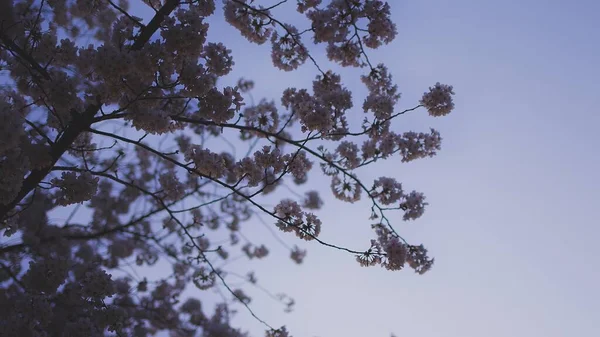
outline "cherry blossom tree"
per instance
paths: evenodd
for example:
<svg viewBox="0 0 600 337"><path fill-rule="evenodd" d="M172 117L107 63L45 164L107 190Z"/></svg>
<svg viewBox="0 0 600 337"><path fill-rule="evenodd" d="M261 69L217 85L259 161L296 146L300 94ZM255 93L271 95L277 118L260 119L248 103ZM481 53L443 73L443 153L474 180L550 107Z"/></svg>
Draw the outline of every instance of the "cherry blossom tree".
<svg viewBox="0 0 600 337"><path fill-rule="evenodd" d="M397 34L388 3L377 0L303 0L293 1L223 0L221 12L214 0L138 0L153 11L153 17L137 18L131 9L136 0L0 0L0 67L3 85L0 94L0 324L3 336L149 336L165 330L173 336L247 336L229 323L233 306L248 311L265 326L266 336L291 336L285 327L274 327L254 313L243 287L234 287L230 281L239 276L249 286L260 287L255 274L237 275L218 265L236 251L251 259L262 259L269 255L269 247L246 239L239 230L250 220L260 219L274 231L345 252L361 266L379 266L394 271L408 267L422 275L434 265L423 245L405 242L388 218L388 212L402 212L405 222L421 217L427 204L422 193L409 190L393 177L380 177L371 182L360 178L358 169L395 156L406 162L436 155L442 140L437 131L395 133L394 121L403 114L422 110L435 117L448 115L453 109L453 87L437 83L426 91L420 101L408 109L398 109L400 94L386 65L371 63L367 51L390 43ZM266 98L254 102L252 81L240 79L236 86L222 86L220 80L235 67L231 51L224 43L207 42L208 17L219 15L249 41L259 45L269 44L273 66L283 71L312 70L315 77L311 88L284 87L277 101ZM283 197L277 190L290 184L310 186L309 173L328 176L331 193L342 202L369 201L365 222L372 224L374 235L365 239L365 247L346 247L343 242L328 242L320 238L322 223L317 214L323 203L318 188L303 195ZM316 61L310 51L323 45L330 63L365 70L360 79L369 91L360 108L340 76ZM222 301L212 313L203 310L202 294L218 287L236 301ZM276 18L273 11L288 8L304 15L307 27L296 27ZM124 267L159 270L160 280L139 279ZM307 252L295 246L288 253L293 262L302 264ZM275 296L290 311L294 301L285 295ZM364 116L363 125L352 125L348 116ZM243 144L244 151L228 151L226 144ZM182 293L196 286L190 297ZM59 222L55 214L66 214Z"/></svg>

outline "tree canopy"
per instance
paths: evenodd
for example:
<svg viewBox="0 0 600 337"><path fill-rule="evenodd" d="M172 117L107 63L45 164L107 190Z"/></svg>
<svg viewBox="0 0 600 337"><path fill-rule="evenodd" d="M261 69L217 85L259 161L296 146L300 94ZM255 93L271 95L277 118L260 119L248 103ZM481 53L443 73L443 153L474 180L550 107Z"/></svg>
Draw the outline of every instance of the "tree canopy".
<svg viewBox="0 0 600 337"><path fill-rule="evenodd" d="M423 245L405 241L388 217L389 212L402 212L405 222L420 218L427 204L424 194L406 189L395 177L382 176L369 182L360 178L360 169L395 156L406 162L436 155L442 140L438 130L397 132L394 122L405 113L423 111L436 118L453 111L453 86L436 83L411 107L399 109L400 93L386 65L373 63L367 52L390 43L398 34L387 2L375 0L314 0L282 1L224 0L220 9L213 0L0 0L0 122L0 327L3 336L148 336L167 330L171 336L242 337L247 333L229 323L232 306L248 311L265 325L267 337L292 336L285 327L272 326L253 312L244 288L231 286L231 277L245 278L248 286L260 286L255 275L235 275L218 266L236 250L250 260L268 257L268 245L249 241L240 231L249 220L261 221L274 231L345 252L362 267L380 266L393 272L408 267L421 274L432 268L433 260ZM281 97L253 99L254 82L242 78L233 86L222 85L221 79L231 72L235 64L227 42L207 42L208 17L219 15L249 41L270 50L273 67L286 71L314 71L311 88L296 88L274 83ZM319 193L331 193L343 203L369 200L364 221L372 224L373 236L365 239L365 247L349 247L322 239L318 210L325 206ZM359 107L340 75L318 63L310 52L322 46L331 64L365 70L360 79L369 91ZM206 290L220 287L232 300L218 304L213 313L203 310L202 297ZM295 27L272 14L285 9L303 14L305 27ZM158 270L159 280L139 279L124 266ZM330 188L311 188L310 174L325 175L330 181ZM290 259L300 265L308 251L289 246ZM308 186L301 194L276 192L290 185ZM295 301L282 294L275 297L290 311ZM153 15L144 19L135 15L140 6L151 8Z"/></svg>

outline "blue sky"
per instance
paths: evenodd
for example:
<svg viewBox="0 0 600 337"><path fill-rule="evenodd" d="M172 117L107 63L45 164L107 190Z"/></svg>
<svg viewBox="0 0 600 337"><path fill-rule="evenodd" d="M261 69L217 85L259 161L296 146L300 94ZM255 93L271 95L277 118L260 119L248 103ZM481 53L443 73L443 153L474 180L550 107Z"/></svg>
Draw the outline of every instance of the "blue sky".
<svg viewBox="0 0 600 337"><path fill-rule="evenodd" d="M362 173L367 177L394 175L408 187L425 192L431 205L417 222L404 223L396 216L397 229L412 241L425 243L436 258L435 268L424 276L359 267L350 256L311 244L305 264L299 267L287 262L287 256L275 257L254 267L263 285L275 290L285 290L298 301L294 314L282 314L278 306L256 295L252 308L273 325L287 324L294 336L387 336L391 334L429 337L584 336L600 335L596 321L600 314L600 271L597 214L600 192L598 148L600 141L596 128L600 121L597 107L599 68L597 64L600 28L597 19L600 3L589 1L391 1L393 16L400 32L393 44L370 54L372 61L387 63L403 94L400 108L411 107L428 87L438 81L455 85L456 110L446 118L432 119L422 110L397 121L396 130L426 130L431 126L441 131L444 141L439 156L405 165L393 159ZM290 75L270 69L269 46L253 47L226 28L222 28L223 40L232 39L237 74L256 80L257 95L276 98L288 84L307 85L316 73L309 65ZM328 198L326 208L319 214L324 221L322 238L352 247L363 247L370 234L367 208L346 205ZM359 71L340 72L359 100L365 92L358 80ZM263 328L241 310L236 321L259 336ZM316 58L326 64L325 57L316 50ZM314 176L314 185L324 181Z"/></svg>
<svg viewBox="0 0 600 337"><path fill-rule="evenodd" d="M419 221L403 223L400 215L392 217L398 231L413 243L423 242L437 259L432 271L421 277L409 271L389 272L379 268L360 268L351 256L313 244L305 244L290 236L281 235L286 242L310 249L303 265L295 266L284 249L274 244L270 258L250 265L242 261L230 264L238 273L254 269L262 285L275 292L284 291L297 300L295 313L283 314L281 307L256 291L251 308L273 326L287 325L294 336L349 337L404 335L432 337L600 336L596 321L600 314L600 270L596 203L600 200L600 161L596 152L600 142L596 128L600 121L597 107L599 68L596 63L600 46L598 17L600 3L589 1L430 1L391 1L394 20L398 26L398 36L391 45L370 53L372 63L387 63L403 95L399 108L413 107L425 90L436 82L455 85L456 110L445 118L430 118L424 110L405 116L394 125L395 131L439 129L444 139L441 153L433 158L402 165L399 158L380 163L360 173L368 181L381 175L397 177L407 188L424 192L431 205ZM309 63L294 73L284 73L271 67L269 46L252 46L216 16L208 38L223 42L233 50L236 66L231 81L243 76L256 81L255 97L278 99L287 86L307 87L317 73ZM322 239L362 250L371 237L368 204L349 205L333 200L325 187L326 207L319 214L323 222ZM329 67L339 71L356 98L356 118L361 120L360 102L366 93L358 77L364 71ZM235 322L258 337L265 329L241 308ZM249 222L242 227L245 234L261 243L272 240L259 222ZM307 189L329 184L315 171ZM329 66L320 47L313 54L325 69ZM297 16L286 17L284 10L282 21L297 22Z"/></svg>

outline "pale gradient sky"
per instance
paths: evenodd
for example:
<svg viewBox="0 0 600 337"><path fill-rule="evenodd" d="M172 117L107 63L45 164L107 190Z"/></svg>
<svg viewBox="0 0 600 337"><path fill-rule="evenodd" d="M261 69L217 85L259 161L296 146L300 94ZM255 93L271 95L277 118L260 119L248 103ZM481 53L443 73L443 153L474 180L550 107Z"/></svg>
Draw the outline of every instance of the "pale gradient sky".
<svg viewBox="0 0 600 337"><path fill-rule="evenodd" d="M439 129L445 141L437 157L408 164L393 159L362 172L363 177L396 176L406 187L424 192L431 203L424 216L416 222L403 223L399 216L392 217L399 232L415 243L424 242L437 261L432 271L421 277L409 271L391 273L379 268L362 268L348 255L284 236L286 242L310 248L304 265L294 266L283 249L274 246L270 259L252 264L262 284L275 292L284 290L298 300L294 314L282 314L281 307L256 291L252 305L256 313L274 326L286 324L295 337L387 337L392 332L399 336L442 337L531 337L600 336L600 289L600 271L597 217L600 190L597 128L600 118L597 106L599 69L597 63L600 41L600 3L593 1L442 1L395 1L390 2L399 34L393 44L369 55L373 63L386 62L403 94L400 108L412 107L428 87L438 81L455 85L456 110L446 118L433 119L421 110L397 121L395 131ZM252 46L226 25L213 25L209 38L223 40L234 52L236 67L232 79L242 75L257 81L255 96L277 99L286 86L307 86L317 73L310 64L289 75L272 69L268 46ZM326 208L319 214L323 221L322 239L362 250L371 238L368 204L348 205L333 200L326 195ZM346 70L340 72L357 99L363 99L365 91L357 78L362 71ZM234 322L260 337L265 329L242 309ZM260 224L248 223L245 227L250 236L261 238L267 234ZM328 183L315 175L309 183L321 186ZM315 50L318 62L328 65L324 55ZM250 270L241 262L235 265L240 271ZM359 106L355 115L362 118Z"/></svg>

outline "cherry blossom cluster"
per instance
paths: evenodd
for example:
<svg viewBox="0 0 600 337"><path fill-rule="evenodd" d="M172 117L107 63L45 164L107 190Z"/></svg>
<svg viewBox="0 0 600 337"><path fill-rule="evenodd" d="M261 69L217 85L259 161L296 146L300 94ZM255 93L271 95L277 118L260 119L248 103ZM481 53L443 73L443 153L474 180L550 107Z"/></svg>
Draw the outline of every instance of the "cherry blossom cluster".
<svg viewBox="0 0 600 337"><path fill-rule="evenodd" d="M428 92L424 93L420 103L427 108L430 115L435 117L444 116L450 113L454 108L454 104L452 99L452 95L454 95L453 88L452 86L441 84L438 82L434 87L430 87Z"/></svg>
<svg viewBox="0 0 600 337"><path fill-rule="evenodd" d="M78 175L74 172L63 172L60 178L56 178L52 180L52 184L59 189L55 195L57 205L66 205L83 202L91 199L96 194L99 178L94 176L89 172L84 172Z"/></svg>
<svg viewBox="0 0 600 337"><path fill-rule="evenodd" d="M365 62L360 59L365 52L362 45L371 48L377 48L384 44L390 43L395 37L397 33L395 24L390 20L390 7L387 2L375 1L332 0L323 8L319 8L320 1L299 1L297 10L311 19L315 43L327 43L327 54L330 60L337 62L344 66L364 66ZM363 21L367 21L366 28L359 29L359 25L364 25ZM359 33L366 31L363 36Z"/></svg>
<svg viewBox="0 0 600 337"><path fill-rule="evenodd" d="M321 221L312 213L302 212L299 204L291 199L284 199L275 207L274 212L275 216L279 219L276 225L279 229L285 232L294 232L299 238L310 241L317 238L321 230Z"/></svg>
<svg viewBox="0 0 600 337"><path fill-rule="evenodd" d="M363 75L361 78L363 83L367 86L369 93L363 104L364 112L371 111L376 118L383 121L391 117L395 106L400 98L397 87L392 81L392 77L385 65L380 64L370 72L368 76Z"/></svg>
<svg viewBox="0 0 600 337"><path fill-rule="evenodd" d="M261 6L259 7L253 7L248 4L253 1L243 0L226 0L224 3L224 8L225 18L229 24L238 29L242 35L250 41L258 44L262 44L266 42L273 31L271 26L270 11Z"/></svg>
<svg viewBox="0 0 600 337"><path fill-rule="evenodd" d="M350 91L343 87L341 81L341 77L331 72L322 75L318 75L315 81L313 81L313 95L309 94L306 89L287 88L284 92L282 98L282 104L285 108L290 109L293 115L297 117L300 122L303 132L312 131L318 131L324 136L328 136L333 139L339 139L340 136L335 137L332 133L342 134L348 131L346 119L344 115L353 105Z"/></svg>
<svg viewBox="0 0 600 337"><path fill-rule="evenodd" d="M309 56L308 51L304 45L300 42L300 35L297 29L293 26L289 25L285 25L285 34L279 35L276 31L271 35L272 51L271 55L274 66L285 71L291 71L296 69L301 65L305 63Z"/></svg>
<svg viewBox="0 0 600 337"><path fill-rule="evenodd" d="M408 244L396 234L381 224L376 224L372 226L377 234L377 240L371 240L371 247L365 252L357 255L356 258L361 266L373 266L379 264L383 267L389 270L401 270L407 264L418 273L422 274L428 271L432 266L435 261L427 256L427 250L422 245L414 246Z"/></svg>
<svg viewBox="0 0 600 337"><path fill-rule="evenodd" d="M267 256L269 252L268 248L264 245L261 245L257 247L254 247L249 243L244 246L243 246L242 250L245 252L249 259L251 259L255 258L259 259L263 258Z"/></svg>

